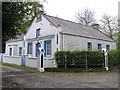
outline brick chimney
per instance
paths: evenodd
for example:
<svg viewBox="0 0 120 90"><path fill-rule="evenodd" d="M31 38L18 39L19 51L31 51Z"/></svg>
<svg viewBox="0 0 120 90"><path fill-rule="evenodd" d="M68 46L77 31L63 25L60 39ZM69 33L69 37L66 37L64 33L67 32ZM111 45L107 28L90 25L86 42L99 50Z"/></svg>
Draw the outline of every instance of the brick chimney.
<svg viewBox="0 0 120 90"><path fill-rule="evenodd" d="M41 6L36 8L36 13L37 21L43 20L42 19L41 15L45 14L44 13L44 9L43 6Z"/></svg>

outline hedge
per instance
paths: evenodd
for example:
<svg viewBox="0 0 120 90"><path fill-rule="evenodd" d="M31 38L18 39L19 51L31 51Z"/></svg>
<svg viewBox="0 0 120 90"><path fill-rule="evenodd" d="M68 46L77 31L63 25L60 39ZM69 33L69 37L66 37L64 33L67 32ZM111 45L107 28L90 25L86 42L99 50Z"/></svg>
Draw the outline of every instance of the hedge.
<svg viewBox="0 0 120 90"><path fill-rule="evenodd" d="M86 65L86 60L87 62L87 66L90 67L103 66L104 64L104 54L100 51L85 51L75 50L73 51L59 51L55 53L55 58L58 66L62 66L67 65L68 67L71 66L76 66L85 67ZM120 67L120 54L118 54L118 50L109 50L108 53L108 63L109 67L117 67L119 65Z"/></svg>
<svg viewBox="0 0 120 90"><path fill-rule="evenodd" d="M70 66L70 65L75 66L84 66L85 67L86 66L86 62L87 62L87 66L90 67L98 66L99 65L103 65L104 61L103 54L101 51L83 51L75 50L73 51L59 51L55 53L55 58L58 66L63 65L67 64L65 65Z"/></svg>
<svg viewBox="0 0 120 90"><path fill-rule="evenodd" d="M120 57L119 59L120 53L119 55L118 50L110 50L108 53L108 62L110 67L116 67L120 65Z"/></svg>

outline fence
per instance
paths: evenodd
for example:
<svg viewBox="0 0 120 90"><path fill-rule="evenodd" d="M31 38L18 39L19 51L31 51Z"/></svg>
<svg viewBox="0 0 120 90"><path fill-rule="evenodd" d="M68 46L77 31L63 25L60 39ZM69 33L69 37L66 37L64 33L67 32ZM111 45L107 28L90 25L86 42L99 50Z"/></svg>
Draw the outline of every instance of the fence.
<svg viewBox="0 0 120 90"><path fill-rule="evenodd" d="M84 56L80 55L75 56L63 55L58 55L56 56L55 56L57 63L58 68L62 68L60 67L64 68L62 67L66 68L81 67L88 69L90 67L104 67L104 58L103 57L93 56L87 55L89 56L85 55Z"/></svg>

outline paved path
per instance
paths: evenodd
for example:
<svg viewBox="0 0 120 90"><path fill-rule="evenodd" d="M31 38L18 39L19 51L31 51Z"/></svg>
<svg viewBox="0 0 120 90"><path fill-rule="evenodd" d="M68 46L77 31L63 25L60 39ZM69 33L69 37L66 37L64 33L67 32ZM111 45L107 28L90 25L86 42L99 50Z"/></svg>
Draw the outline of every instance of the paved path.
<svg viewBox="0 0 120 90"><path fill-rule="evenodd" d="M118 73L116 72L106 72L92 73L94 72L88 73L47 73L49 72L41 73L37 72L35 73L31 73L27 71L20 70L6 67L3 66L3 72L5 72L2 78L3 80L3 86L1 87L8 88L39 88L118 88ZM8 72L12 72L12 74L10 73ZM18 73L15 73L16 72Z"/></svg>

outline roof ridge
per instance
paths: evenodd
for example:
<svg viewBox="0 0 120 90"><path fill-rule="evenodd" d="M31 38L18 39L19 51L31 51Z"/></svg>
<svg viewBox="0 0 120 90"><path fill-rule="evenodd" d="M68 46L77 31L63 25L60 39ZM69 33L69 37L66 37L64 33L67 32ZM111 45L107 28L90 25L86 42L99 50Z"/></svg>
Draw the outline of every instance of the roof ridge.
<svg viewBox="0 0 120 90"><path fill-rule="evenodd" d="M72 21L61 18L49 15L47 15L47 14L45 15L50 17L59 19L69 22L76 24L82 25L83 26L88 27L94 29L90 26L84 25L83 24ZM96 30L95 28L94 30ZM99 30L98 29L98 31L99 31Z"/></svg>
<svg viewBox="0 0 120 90"><path fill-rule="evenodd" d="M95 30L103 34L112 40L110 37L103 32L99 30L97 30L93 28L90 26L84 25L80 23L77 23L73 21L68 20L61 18L49 15L46 14L46 16L59 19L62 20L76 24L77 24L90 28ZM84 29L86 31L83 27L80 28Z"/></svg>
<svg viewBox="0 0 120 90"><path fill-rule="evenodd" d="M72 21L61 18L49 15L48 16L47 14L45 15L50 17L59 19L69 22L82 25L85 26L87 25L83 25L83 24ZM87 27L89 27L88 25Z"/></svg>

